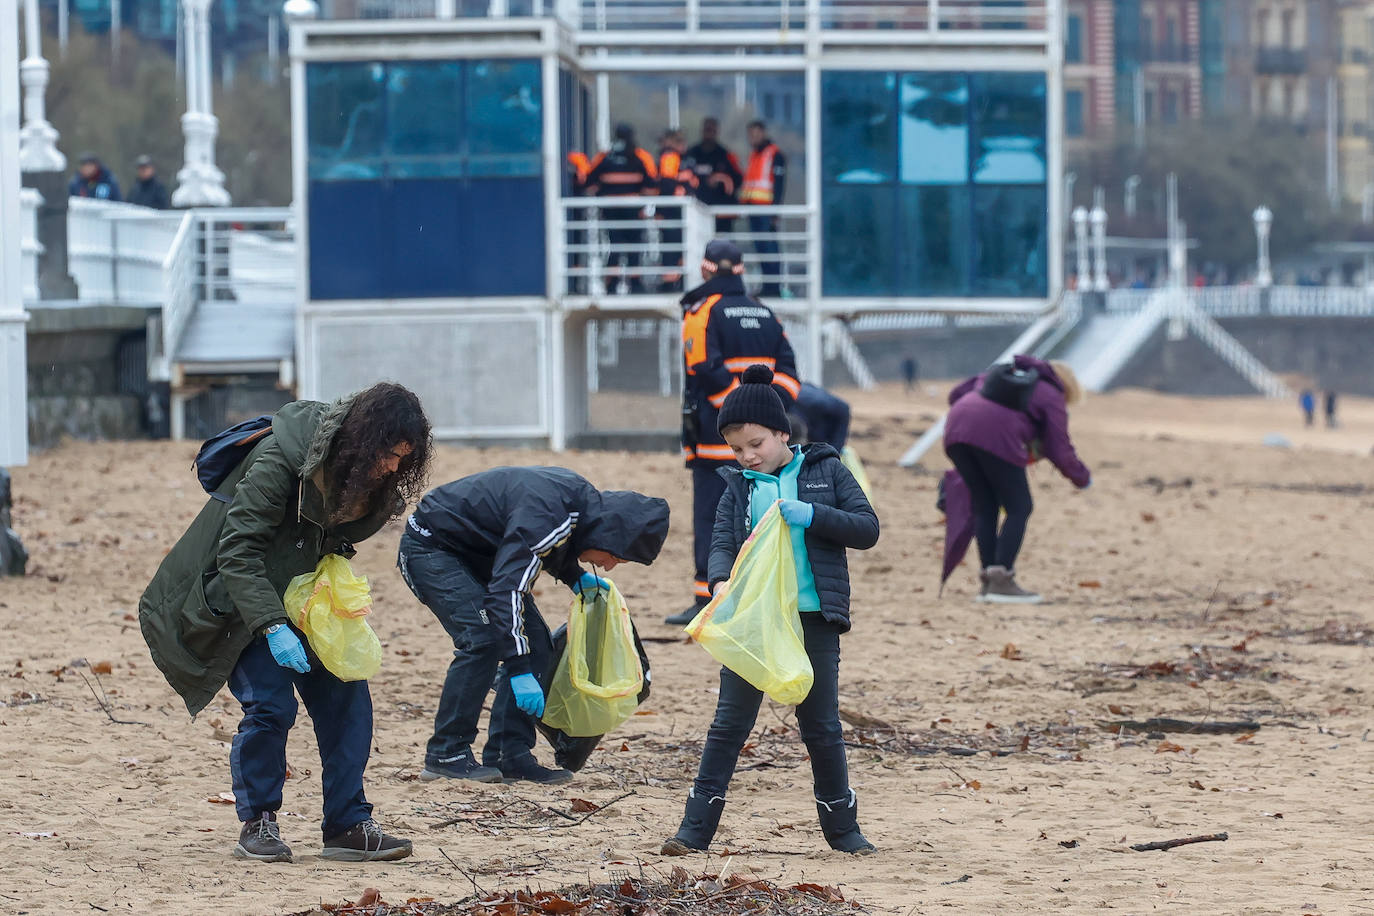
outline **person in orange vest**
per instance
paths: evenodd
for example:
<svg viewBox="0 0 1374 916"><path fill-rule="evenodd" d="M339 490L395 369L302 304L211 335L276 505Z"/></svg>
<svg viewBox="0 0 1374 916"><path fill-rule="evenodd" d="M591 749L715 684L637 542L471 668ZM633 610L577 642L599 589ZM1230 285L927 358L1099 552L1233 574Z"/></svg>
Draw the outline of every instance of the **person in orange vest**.
<svg viewBox="0 0 1374 916"><path fill-rule="evenodd" d="M748 124L748 135L751 151L746 174L739 198L742 204L757 206L781 204L784 196L786 172L786 156L769 137L765 123L759 119ZM765 281L759 293L764 296L781 296L781 288L778 280L781 268L777 238L778 218L773 215L750 215L748 219L750 233L755 236L754 246L759 258Z"/></svg>
<svg viewBox="0 0 1374 916"><path fill-rule="evenodd" d="M684 134L679 130L670 128L661 138L658 165L658 192L660 196L685 197L695 182L695 175L683 166L683 154L686 147ZM683 259L680 253L683 239L682 228L663 228L662 241L665 252L665 272L660 287L661 291L681 291L683 278L682 269ZM682 220L683 214L678 208L668 208L667 212L660 212L657 217L671 221Z"/></svg>
<svg viewBox="0 0 1374 916"><path fill-rule="evenodd" d="M615 139L610 149L598 155L593 162L587 181L588 195L602 197L653 195L657 190L658 172L652 155L636 145L633 128L623 122L615 128ZM607 266L616 265L629 274L629 288L632 293L643 292L643 286L638 270L641 258L640 248L645 244L645 232L641 226L628 227L623 225L607 230L611 249ZM611 222L626 223L642 219L642 208L621 206L602 208L602 218Z"/></svg>

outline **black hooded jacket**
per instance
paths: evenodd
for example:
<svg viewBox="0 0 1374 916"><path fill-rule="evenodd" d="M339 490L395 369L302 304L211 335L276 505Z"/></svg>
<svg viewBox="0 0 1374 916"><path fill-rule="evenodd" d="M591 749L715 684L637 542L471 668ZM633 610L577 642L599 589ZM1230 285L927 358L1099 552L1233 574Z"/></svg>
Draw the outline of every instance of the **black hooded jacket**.
<svg viewBox="0 0 1374 916"><path fill-rule="evenodd" d="M588 549L601 549L625 561L651 564L658 555L668 532L669 508L665 500L629 491L600 491L580 475L560 467L498 467L429 490L407 523L411 533L460 558L474 576L488 583L484 608L505 634L507 668L514 673L528 671L529 643L522 626L525 603L540 570L545 570L572 588L582 573L577 557Z"/></svg>
<svg viewBox="0 0 1374 916"><path fill-rule="evenodd" d="M822 442L802 446L803 462L798 478L798 499L813 506L814 518L804 537L823 617L844 631L850 630L850 587L846 549L868 549L878 541L879 523L875 512L853 475L842 463L838 451ZM716 472L726 480L726 491L719 502L713 531L708 572L711 587L729 578L736 558L750 532L750 482L738 467L723 467Z"/></svg>

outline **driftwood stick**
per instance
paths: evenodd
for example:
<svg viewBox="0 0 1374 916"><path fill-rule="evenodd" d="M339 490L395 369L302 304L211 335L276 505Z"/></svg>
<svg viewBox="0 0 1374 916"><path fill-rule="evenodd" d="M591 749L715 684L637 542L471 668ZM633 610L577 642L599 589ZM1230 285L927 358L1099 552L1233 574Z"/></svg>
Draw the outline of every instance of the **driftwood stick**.
<svg viewBox="0 0 1374 916"><path fill-rule="evenodd" d="M839 716L842 720L857 728L868 728L895 731L895 727L888 722L856 710L840 707Z"/></svg>
<svg viewBox="0 0 1374 916"><path fill-rule="evenodd" d="M1104 730L1117 731L1124 729L1134 731L1203 734L1228 734L1251 733L1261 730L1261 723L1253 721L1222 721L1200 722L1170 718L1151 718L1143 721L1125 720L1103 721L1099 724Z"/></svg>
<svg viewBox="0 0 1374 916"><path fill-rule="evenodd" d="M100 708L113 724L126 725L139 725L148 726L145 722L121 719L114 716L112 710L112 706L97 673L92 669L92 673L101 689L101 695L97 695L94 687L86 677L83 671L77 670Z"/></svg>
<svg viewBox="0 0 1374 916"><path fill-rule="evenodd" d="M1229 838L1226 832L1177 839L1132 845L1130 848L1135 851L1165 851L1176 847L1198 843L1217 841L1225 841Z"/></svg>

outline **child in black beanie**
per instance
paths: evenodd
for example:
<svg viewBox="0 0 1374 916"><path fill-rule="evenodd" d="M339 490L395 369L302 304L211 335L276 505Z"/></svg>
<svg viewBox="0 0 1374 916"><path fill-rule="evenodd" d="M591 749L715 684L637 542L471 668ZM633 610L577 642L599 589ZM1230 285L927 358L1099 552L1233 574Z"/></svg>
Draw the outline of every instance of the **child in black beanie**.
<svg viewBox="0 0 1374 916"><path fill-rule="evenodd" d="M773 372L757 364L744 371L741 385L725 398L717 424L741 467L720 469L727 485L716 514L708 573L713 593L721 590L750 531L775 500L782 499L780 511L791 533L798 574L798 598L805 648L816 675L809 695L797 707L798 724L811 761L818 814L823 833L832 849L865 855L875 851L858 827L856 794L850 789L838 705L839 636L849 630L850 593L845 548L866 549L877 543L879 520L863 492L832 446L821 443L790 447L790 425L781 400L772 387ZM742 749L754 725L763 693L730 670L722 667L718 705L680 828L662 847L663 855L683 855L707 849L720 821L727 787Z"/></svg>

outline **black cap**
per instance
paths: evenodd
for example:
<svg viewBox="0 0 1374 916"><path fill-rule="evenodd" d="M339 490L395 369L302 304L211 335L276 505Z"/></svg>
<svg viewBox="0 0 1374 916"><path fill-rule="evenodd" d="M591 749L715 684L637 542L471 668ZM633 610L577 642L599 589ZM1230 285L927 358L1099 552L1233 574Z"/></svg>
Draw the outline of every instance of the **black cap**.
<svg viewBox="0 0 1374 916"><path fill-rule="evenodd" d="M78 164L95 163L100 164L99 158L95 153L87 151L80 154L78 158Z"/></svg>
<svg viewBox="0 0 1374 916"><path fill-rule="evenodd" d="M614 134L615 139L627 142L633 141L634 133L633 127L630 124L622 122L615 127Z"/></svg>
<svg viewBox="0 0 1374 916"><path fill-rule="evenodd" d="M741 384L727 395L718 414L718 432L723 433L726 428L738 424L753 423L791 435L791 426L781 399L772 386L774 374L766 365L756 364L747 368L740 379Z"/></svg>
<svg viewBox="0 0 1374 916"><path fill-rule="evenodd" d="M135 167L153 166L154 164L152 157L146 154L142 154L136 158L135 163Z"/></svg>
<svg viewBox="0 0 1374 916"><path fill-rule="evenodd" d="M739 246L732 241L721 239L715 239L708 243L705 249L704 260L717 270L724 268L732 269L741 267L743 260L743 255Z"/></svg>

